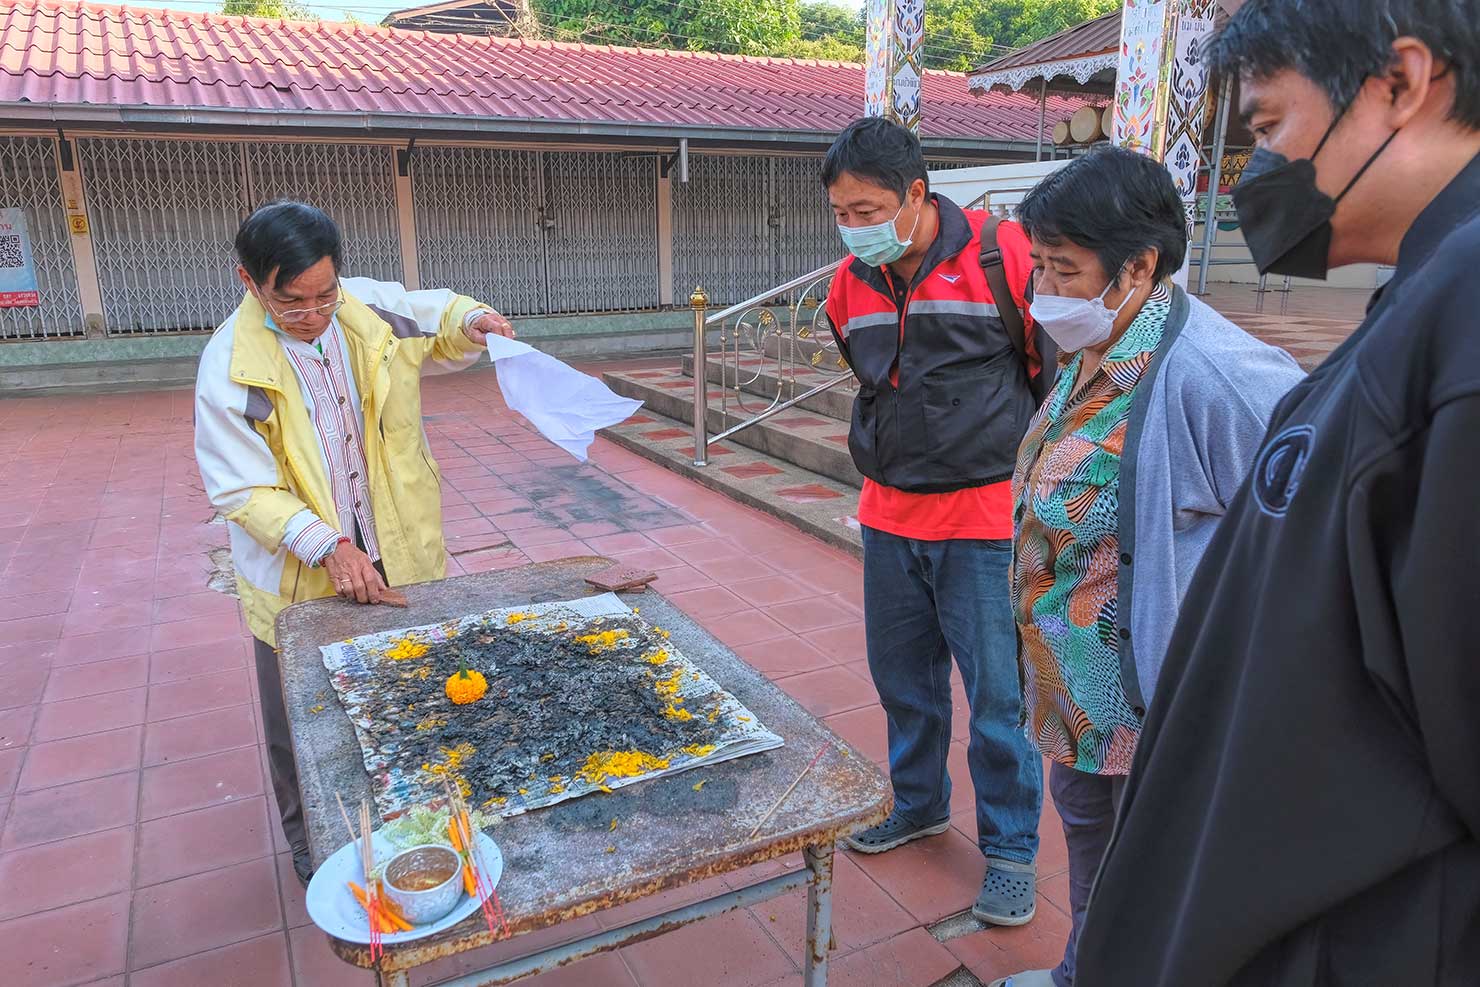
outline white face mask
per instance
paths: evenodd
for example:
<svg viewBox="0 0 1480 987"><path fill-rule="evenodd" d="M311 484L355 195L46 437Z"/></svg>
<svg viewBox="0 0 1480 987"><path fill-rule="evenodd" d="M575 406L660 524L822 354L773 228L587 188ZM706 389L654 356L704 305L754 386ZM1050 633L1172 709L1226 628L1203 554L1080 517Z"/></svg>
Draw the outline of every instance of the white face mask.
<svg viewBox="0 0 1480 987"><path fill-rule="evenodd" d="M1108 309L1103 300L1118 279L1118 274L1095 299L1087 299L1038 293L1029 307L1032 317L1064 352L1074 352L1099 345L1109 339L1113 332L1115 319L1129 302L1135 290L1128 290L1125 298L1115 310Z"/></svg>

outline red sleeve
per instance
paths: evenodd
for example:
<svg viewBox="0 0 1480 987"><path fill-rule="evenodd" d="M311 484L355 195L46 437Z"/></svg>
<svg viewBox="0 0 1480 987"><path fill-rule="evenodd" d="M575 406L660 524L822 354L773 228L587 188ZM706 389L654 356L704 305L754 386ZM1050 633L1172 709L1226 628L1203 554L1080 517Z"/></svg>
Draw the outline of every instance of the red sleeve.
<svg viewBox="0 0 1480 987"><path fill-rule="evenodd" d="M824 306L830 328L838 344L840 352L846 361L849 357L847 345L841 330L846 324L848 317L843 301L844 293L841 289L841 282L851 258L844 261L835 274Z"/></svg>
<svg viewBox="0 0 1480 987"><path fill-rule="evenodd" d="M1029 301L1026 295L1032 270L1029 240L1020 225L1011 221L1003 221L998 225L997 242L1002 253L1004 271L1014 303L1022 314L1025 330L1025 339L1030 371L1036 374L1040 364L1037 351L1033 320L1029 308Z"/></svg>

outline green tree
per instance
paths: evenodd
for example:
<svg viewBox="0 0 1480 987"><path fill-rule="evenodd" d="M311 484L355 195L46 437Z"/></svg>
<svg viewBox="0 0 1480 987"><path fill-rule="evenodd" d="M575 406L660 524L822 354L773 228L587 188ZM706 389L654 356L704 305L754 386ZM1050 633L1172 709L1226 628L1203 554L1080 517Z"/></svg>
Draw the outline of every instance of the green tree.
<svg viewBox="0 0 1480 987"><path fill-rule="evenodd" d="M607 44L847 61L862 61L866 42L863 13L828 0L599 0L534 0L533 7L541 35L559 40ZM1117 8L1122 0L927 0L924 54L926 67L966 71L1003 53ZM226 0L230 4L265 6L284 4L286 0Z"/></svg>
<svg viewBox="0 0 1480 987"><path fill-rule="evenodd" d="M816 39L802 38L772 53L777 56L798 59L858 63L864 60L864 45L851 43L833 36Z"/></svg>
<svg viewBox="0 0 1480 987"><path fill-rule="evenodd" d="M222 14L297 20L314 20L318 19L305 4L294 0L223 0L221 10Z"/></svg>
<svg viewBox="0 0 1480 987"><path fill-rule="evenodd" d="M544 35L555 39L632 46L760 55L776 53L801 40L797 0L630 0L620 5L604 0L535 0L533 8Z"/></svg>
<svg viewBox="0 0 1480 987"><path fill-rule="evenodd" d="M864 59L865 39L864 15L861 10L849 9L829 0L805 0L799 5L800 39L789 43L774 54L797 58L850 62L860 62Z"/></svg>
<svg viewBox="0 0 1480 987"><path fill-rule="evenodd" d="M814 41L832 39L862 47L865 42L865 23L863 11L850 9L829 0L805 0L799 4L800 33L803 40Z"/></svg>

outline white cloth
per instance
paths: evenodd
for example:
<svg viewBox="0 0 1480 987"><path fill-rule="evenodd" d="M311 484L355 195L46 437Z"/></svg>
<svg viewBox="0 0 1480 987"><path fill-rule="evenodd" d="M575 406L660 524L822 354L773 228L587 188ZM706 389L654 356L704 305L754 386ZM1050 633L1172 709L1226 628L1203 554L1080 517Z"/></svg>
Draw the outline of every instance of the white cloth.
<svg viewBox="0 0 1480 987"><path fill-rule="evenodd" d="M582 462L587 461L587 450L594 439L596 430L618 424L634 414L642 405L641 401L619 397L598 379L578 371L525 343L491 334L487 338L488 351L496 370L501 391L509 408L521 414L546 438Z"/></svg>

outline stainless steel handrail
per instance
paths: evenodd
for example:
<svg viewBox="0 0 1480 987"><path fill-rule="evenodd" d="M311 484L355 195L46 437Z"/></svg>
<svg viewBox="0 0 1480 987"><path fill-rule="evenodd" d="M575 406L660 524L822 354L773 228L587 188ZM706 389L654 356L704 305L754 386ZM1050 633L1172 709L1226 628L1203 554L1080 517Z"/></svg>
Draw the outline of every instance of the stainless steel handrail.
<svg viewBox="0 0 1480 987"><path fill-rule="evenodd" d="M694 311L693 382L693 465L708 466L708 443L728 438L853 378L840 354L835 357L837 376L798 395L798 352L805 346L811 349L808 367L833 371L832 365L823 366L829 351L837 349L826 323L825 288L842 262L821 267L712 314L705 313L708 300L703 288L697 286L690 301ZM766 371L755 367L772 361L766 350L774 342L775 394L754 387L750 393L770 398L767 406L751 417L727 428L713 438L708 435L709 375L707 333L714 325L720 328L719 365L722 425L729 425L731 414L728 409L732 389L739 408L748 413L745 390L760 381ZM742 361L742 344L755 347L763 359ZM777 308L785 309L785 316L778 318ZM782 401L789 388L794 397Z"/></svg>
<svg viewBox="0 0 1480 987"><path fill-rule="evenodd" d="M705 320L706 324L721 323L733 315L777 298L787 292L822 278L836 271L841 260L801 276L753 297L707 316Z"/></svg>
<svg viewBox="0 0 1480 987"><path fill-rule="evenodd" d="M712 437L707 438L706 442L717 442L728 438L742 430L762 422L832 388L850 378L846 375L839 375L833 379L815 387L801 395L771 407L752 418L738 424Z"/></svg>

